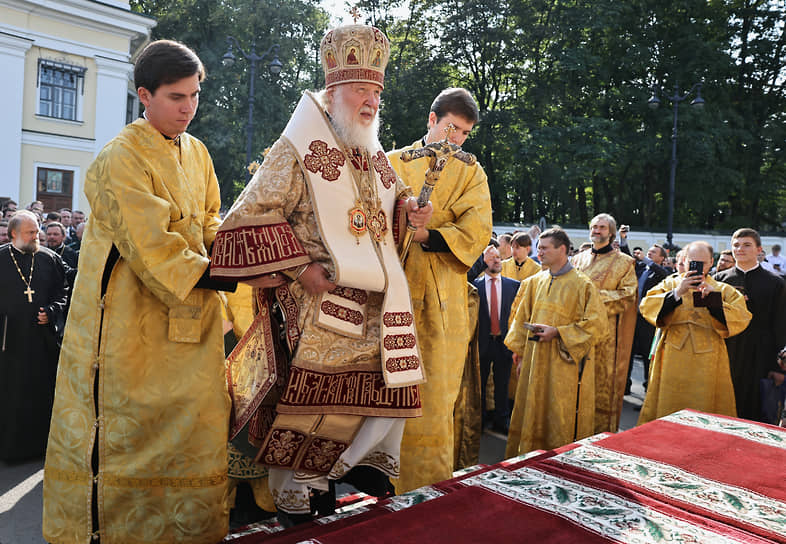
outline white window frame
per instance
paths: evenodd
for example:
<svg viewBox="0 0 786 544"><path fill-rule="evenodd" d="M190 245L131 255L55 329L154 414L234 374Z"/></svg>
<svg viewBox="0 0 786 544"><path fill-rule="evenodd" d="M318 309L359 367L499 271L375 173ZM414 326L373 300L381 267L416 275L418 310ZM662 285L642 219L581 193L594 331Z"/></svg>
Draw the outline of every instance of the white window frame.
<svg viewBox="0 0 786 544"><path fill-rule="evenodd" d="M83 110L84 98L85 76L86 68L73 65L62 62L39 58L38 62L36 78L36 93L35 114L37 118L69 123L83 123ZM41 82L42 70L45 68L73 73L76 78L75 99L75 118L73 119L40 113L42 81Z"/></svg>

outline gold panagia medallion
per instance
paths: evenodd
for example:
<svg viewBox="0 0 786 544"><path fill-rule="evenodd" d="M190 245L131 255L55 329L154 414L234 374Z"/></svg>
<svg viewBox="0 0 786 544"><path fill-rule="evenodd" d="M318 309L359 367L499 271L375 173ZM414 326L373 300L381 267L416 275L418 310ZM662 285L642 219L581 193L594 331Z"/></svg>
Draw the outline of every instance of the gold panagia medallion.
<svg viewBox="0 0 786 544"><path fill-rule="evenodd" d="M364 235L367 229L367 217L365 212L362 207L362 203L358 200L357 200L354 207L349 210L349 229L352 234L358 238Z"/></svg>

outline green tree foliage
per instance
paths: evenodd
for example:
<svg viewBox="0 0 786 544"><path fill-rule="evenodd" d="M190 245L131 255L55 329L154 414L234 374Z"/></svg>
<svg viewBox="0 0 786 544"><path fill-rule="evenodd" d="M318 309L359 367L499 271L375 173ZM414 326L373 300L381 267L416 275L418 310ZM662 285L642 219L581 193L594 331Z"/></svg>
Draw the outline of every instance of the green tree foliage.
<svg viewBox="0 0 786 544"><path fill-rule="evenodd" d="M676 175L675 228L714 229L748 225L765 230L780 230L786 198L786 87L786 6L779 0L625 0L358 0L363 19L387 32L392 44L382 108L382 143L387 149L408 144L424 134L429 105L441 88L463 85L473 93L481 108L481 121L464 147L476 154L488 173L495 221L532 222L543 216L549 223L586 224L593 213L608 212L635 226L663 229L667 215L673 110L668 97L701 81L706 105L701 111L688 105L695 94L678 105L678 159ZM239 0L231 5L204 0L139 0L134 8L159 19L155 37L173 37L194 46L206 63L211 76L204 84L201 111L191 130L206 141L216 161L224 197L231 200L243 184L248 86L247 62L241 59L231 70L220 65L229 33L248 46L255 40L261 50L280 42L284 70L279 78L270 77L260 64L255 104L255 145L261 151L278 136L303 89L322 85L317 46L327 26L327 17L315 1ZM661 107L655 110L646 107L652 86L660 86Z"/></svg>
<svg viewBox="0 0 786 544"><path fill-rule="evenodd" d="M278 77L270 74L267 68L271 56L259 61L256 66L253 137L255 160L261 161L264 150L272 144L282 131L303 90L319 88L323 82L319 57L319 43L328 26L328 14L314 0L237 0L230 3L211 0L140 0L132 3L132 8L157 19L158 23L153 32L153 39L175 39L193 48L205 64L208 77L202 85L199 112L188 131L205 142L213 158L222 193L222 201L227 208L243 188L246 178L246 145L250 64L236 48L236 63L230 67L222 66L222 58L228 47L227 36L234 36L248 55L254 49L260 56L275 44L280 44L279 59L284 65Z"/></svg>

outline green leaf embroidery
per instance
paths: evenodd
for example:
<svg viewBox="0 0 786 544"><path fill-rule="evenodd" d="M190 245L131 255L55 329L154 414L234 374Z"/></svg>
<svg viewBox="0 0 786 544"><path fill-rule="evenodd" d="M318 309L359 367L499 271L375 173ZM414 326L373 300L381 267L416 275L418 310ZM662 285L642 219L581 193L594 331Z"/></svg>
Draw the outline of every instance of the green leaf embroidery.
<svg viewBox="0 0 786 544"><path fill-rule="evenodd" d="M606 464L615 463L618 461L614 459L587 459L586 462L591 463L597 463Z"/></svg>
<svg viewBox="0 0 786 544"><path fill-rule="evenodd" d="M702 485L696 484L673 483L664 483L663 485L670 488L677 489L699 489L703 487Z"/></svg>
<svg viewBox="0 0 786 544"><path fill-rule="evenodd" d="M783 438L773 433L767 433L771 438L779 442L783 442Z"/></svg>
<svg viewBox="0 0 786 544"><path fill-rule="evenodd" d="M723 494L724 498L737 510L743 510L744 506L737 496L736 496L724 491Z"/></svg>
<svg viewBox="0 0 786 544"><path fill-rule="evenodd" d="M612 508L587 508L581 510L589 514L600 516L609 516L618 515L624 513L625 511L624 509Z"/></svg>
<svg viewBox="0 0 786 544"><path fill-rule="evenodd" d="M636 464L636 470L640 476L649 476L650 474L648 470L644 466Z"/></svg>
<svg viewBox="0 0 786 544"><path fill-rule="evenodd" d="M516 486L527 486L536 485L538 482L532 480L516 479L514 480L510 480L503 482L507 485Z"/></svg>
<svg viewBox="0 0 786 544"><path fill-rule="evenodd" d="M701 417L697 417L697 419L701 422L706 425L710 425L710 420Z"/></svg>
<svg viewBox="0 0 786 544"><path fill-rule="evenodd" d="M560 503L564 503L568 502L569 498L568 492L563 488L559 486L555 486L554 489L556 498Z"/></svg>
<svg viewBox="0 0 786 544"><path fill-rule="evenodd" d="M786 525L786 517L776 518L763 517L765 518L762 518L782 525Z"/></svg>
<svg viewBox="0 0 786 544"><path fill-rule="evenodd" d="M645 518L646 527L648 531L652 538L656 541L660 541L664 540L664 536L660 526L649 519Z"/></svg>

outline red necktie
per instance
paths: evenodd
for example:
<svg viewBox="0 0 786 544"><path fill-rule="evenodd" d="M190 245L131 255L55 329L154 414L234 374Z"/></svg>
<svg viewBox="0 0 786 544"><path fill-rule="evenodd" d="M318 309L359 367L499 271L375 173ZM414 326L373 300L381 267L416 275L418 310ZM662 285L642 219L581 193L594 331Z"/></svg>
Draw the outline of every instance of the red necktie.
<svg viewBox="0 0 786 544"><path fill-rule="evenodd" d="M490 280L491 284L490 286L491 290L490 297L490 312L491 334L492 335L496 336L501 334L499 319L499 313L497 291L495 284L497 278L491 277Z"/></svg>

